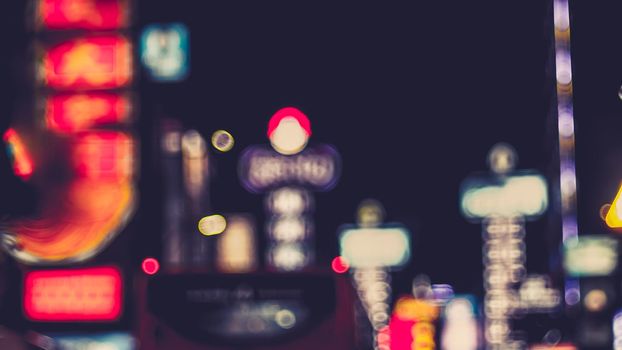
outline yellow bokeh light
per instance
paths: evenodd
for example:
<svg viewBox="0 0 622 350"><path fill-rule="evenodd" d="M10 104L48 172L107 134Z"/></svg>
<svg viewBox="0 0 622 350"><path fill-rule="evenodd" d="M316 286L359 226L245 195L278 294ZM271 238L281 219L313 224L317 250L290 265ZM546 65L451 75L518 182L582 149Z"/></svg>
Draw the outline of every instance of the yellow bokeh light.
<svg viewBox="0 0 622 350"><path fill-rule="evenodd" d="M199 231L204 235L208 236L215 235L219 234L225 231L227 224L226 220L223 215L216 214L214 215L210 215L203 218L199 221L198 226Z"/></svg>
<svg viewBox="0 0 622 350"><path fill-rule="evenodd" d="M587 310L593 312L597 312L603 310L606 305L608 300L607 296L605 292L599 289L594 289L587 293L584 299L584 304Z"/></svg>
<svg viewBox="0 0 622 350"><path fill-rule="evenodd" d="M228 132L224 130L218 130L213 133L211 140L213 147L222 152L226 152L232 149L234 145L234 139L232 135Z"/></svg>

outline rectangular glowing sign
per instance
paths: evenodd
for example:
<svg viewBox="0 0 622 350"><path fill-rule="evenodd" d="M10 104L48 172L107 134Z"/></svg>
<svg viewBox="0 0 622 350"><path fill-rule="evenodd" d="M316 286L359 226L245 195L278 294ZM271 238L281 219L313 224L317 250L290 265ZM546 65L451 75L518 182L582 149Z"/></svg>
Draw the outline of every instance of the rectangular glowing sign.
<svg viewBox="0 0 622 350"><path fill-rule="evenodd" d="M36 8L37 14L37 24L47 29L58 29L62 30L71 29L103 29L107 30L124 28L128 23L128 9L127 2L123 0L39 0Z"/></svg>
<svg viewBox="0 0 622 350"><path fill-rule="evenodd" d="M53 339L54 349L67 350L76 350L80 349L91 350L132 350L136 349L136 341L130 334L124 333L104 333L100 334L49 334L49 337Z"/></svg>
<svg viewBox="0 0 622 350"><path fill-rule="evenodd" d="M23 305L25 316L32 321L61 322L94 321L114 321L120 317L122 308L122 278L118 269L114 267L99 267L93 268L70 270L45 270L29 272L25 276Z"/></svg>
<svg viewBox="0 0 622 350"><path fill-rule="evenodd" d="M60 89L110 89L126 86L132 79L132 59L131 46L127 39L121 36L113 35L111 36L99 36L85 37L67 40L47 48L40 63L39 73L44 83L51 88Z"/></svg>
<svg viewBox="0 0 622 350"><path fill-rule="evenodd" d="M405 228L397 227L387 227L385 228L352 228L343 230L340 235L340 255L345 258L349 265L354 268L367 267L400 267L407 263L410 258L410 234Z"/></svg>
<svg viewBox="0 0 622 350"><path fill-rule="evenodd" d="M552 345L544 344L537 344L530 346L529 350L577 350L577 347L572 344L568 344L563 344Z"/></svg>
<svg viewBox="0 0 622 350"><path fill-rule="evenodd" d="M45 109L45 118L46 124L49 129L57 132L66 133L78 131L100 126L123 123L128 120L130 111L130 102L128 97L124 95L105 93L82 93L78 94L63 94L47 97Z"/></svg>
<svg viewBox="0 0 622 350"><path fill-rule="evenodd" d="M611 274L617 266L618 256L618 245L617 240L606 236L582 236L578 240L567 242L564 246L564 266L568 274L575 277L594 276L603 276Z"/></svg>
<svg viewBox="0 0 622 350"><path fill-rule="evenodd" d="M502 177L495 177L483 176L470 178L462 183L460 204L462 213L466 218L480 220L484 218L497 215L506 217L515 216L522 216L530 218L536 218L543 214L548 206L548 190L546 180L543 176L525 171L516 173L510 176Z"/></svg>

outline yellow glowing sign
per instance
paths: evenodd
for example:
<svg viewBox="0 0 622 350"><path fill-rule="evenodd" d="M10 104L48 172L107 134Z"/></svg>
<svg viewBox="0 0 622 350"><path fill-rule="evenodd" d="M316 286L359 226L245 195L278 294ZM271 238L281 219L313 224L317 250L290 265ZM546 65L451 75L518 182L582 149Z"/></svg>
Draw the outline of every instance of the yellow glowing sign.
<svg viewBox="0 0 622 350"><path fill-rule="evenodd" d="M606 215L605 220L606 224L611 228L622 228L622 203L620 203L622 191L622 186L621 186L615 198Z"/></svg>

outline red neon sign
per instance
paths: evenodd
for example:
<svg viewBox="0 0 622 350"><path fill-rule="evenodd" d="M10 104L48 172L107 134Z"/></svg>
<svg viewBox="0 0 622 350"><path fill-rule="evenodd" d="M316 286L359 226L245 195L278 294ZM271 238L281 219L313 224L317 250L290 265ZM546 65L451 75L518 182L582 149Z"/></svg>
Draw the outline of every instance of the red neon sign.
<svg viewBox="0 0 622 350"><path fill-rule="evenodd" d="M85 178L107 180L126 180L130 178L133 172L133 142L131 137L125 133L113 131L98 131L85 133L78 136L73 153L74 157L74 164L77 175Z"/></svg>
<svg viewBox="0 0 622 350"><path fill-rule="evenodd" d="M131 59L131 48L129 42L123 36L103 36L99 37L91 37L68 40L49 48L43 57L41 71L44 82L50 87L60 89L105 89L118 88L126 85L130 82L132 74Z"/></svg>
<svg viewBox="0 0 622 350"><path fill-rule="evenodd" d="M122 308L122 279L119 270L113 267L100 267L76 270L45 270L26 273L24 289L24 310L26 317L33 321L113 321L119 318Z"/></svg>
<svg viewBox="0 0 622 350"><path fill-rule="evenodd" d="M52 96L47 98L46 103L45 121L48 128L57 132L73 132L99 126L125 122L128 118L130 110L130 103L128 98L122 95L103 93L89 93L87 94L65 94Z"/></svg>
<svg viewBox="0 0 622 350"><path fill-rule="evenodd" d="M9 152L13 165L13 170L15 174L25 180L27 180L32 175L34 167L33 162L21 138L14 129L9 129L3 134L3 139L7 144L9 148Z"/></svg>
<svg viewBox="0 0 622 350"><path fill-rule="evenodd" d="M37 7L40 24L47 29L118 29L127 26L127 5L126 1L116 0L40 0Z"/></svg>

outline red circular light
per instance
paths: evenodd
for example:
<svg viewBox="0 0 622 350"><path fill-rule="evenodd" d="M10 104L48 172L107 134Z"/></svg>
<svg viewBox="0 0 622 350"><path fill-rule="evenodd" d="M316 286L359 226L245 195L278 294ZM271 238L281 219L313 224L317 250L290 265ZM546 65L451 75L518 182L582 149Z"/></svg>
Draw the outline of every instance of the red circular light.
<svg viewBox="0 0 622 350"><path fill-rule="evenodd" d="M342 274L348 271L349 269L349 265L346 259L340 256L336 256L332 261L331 266L334 272L339 273L337 274Z"/></svg>
<svg viewBox="0 0 622 350"><path fill-rule="evenodd" d="M310 137L312 133L311 130L311 124L307 116L303 112L296 108L292 107L286 107L277 111L271 118L268 125L268 130L267 135L269 139L272 134L279 125L284 118L291 117L296 119L300 125L306 132L308 137Z"/></svg>
<svg viewBox="0 0 622 350"><path fill-rule="evenodd" d="M147 258L143 260L142 264L142 268L145 273L149 275L153 275L158 272L158 271L160 267L159 261L153 258Z"/></svg>

